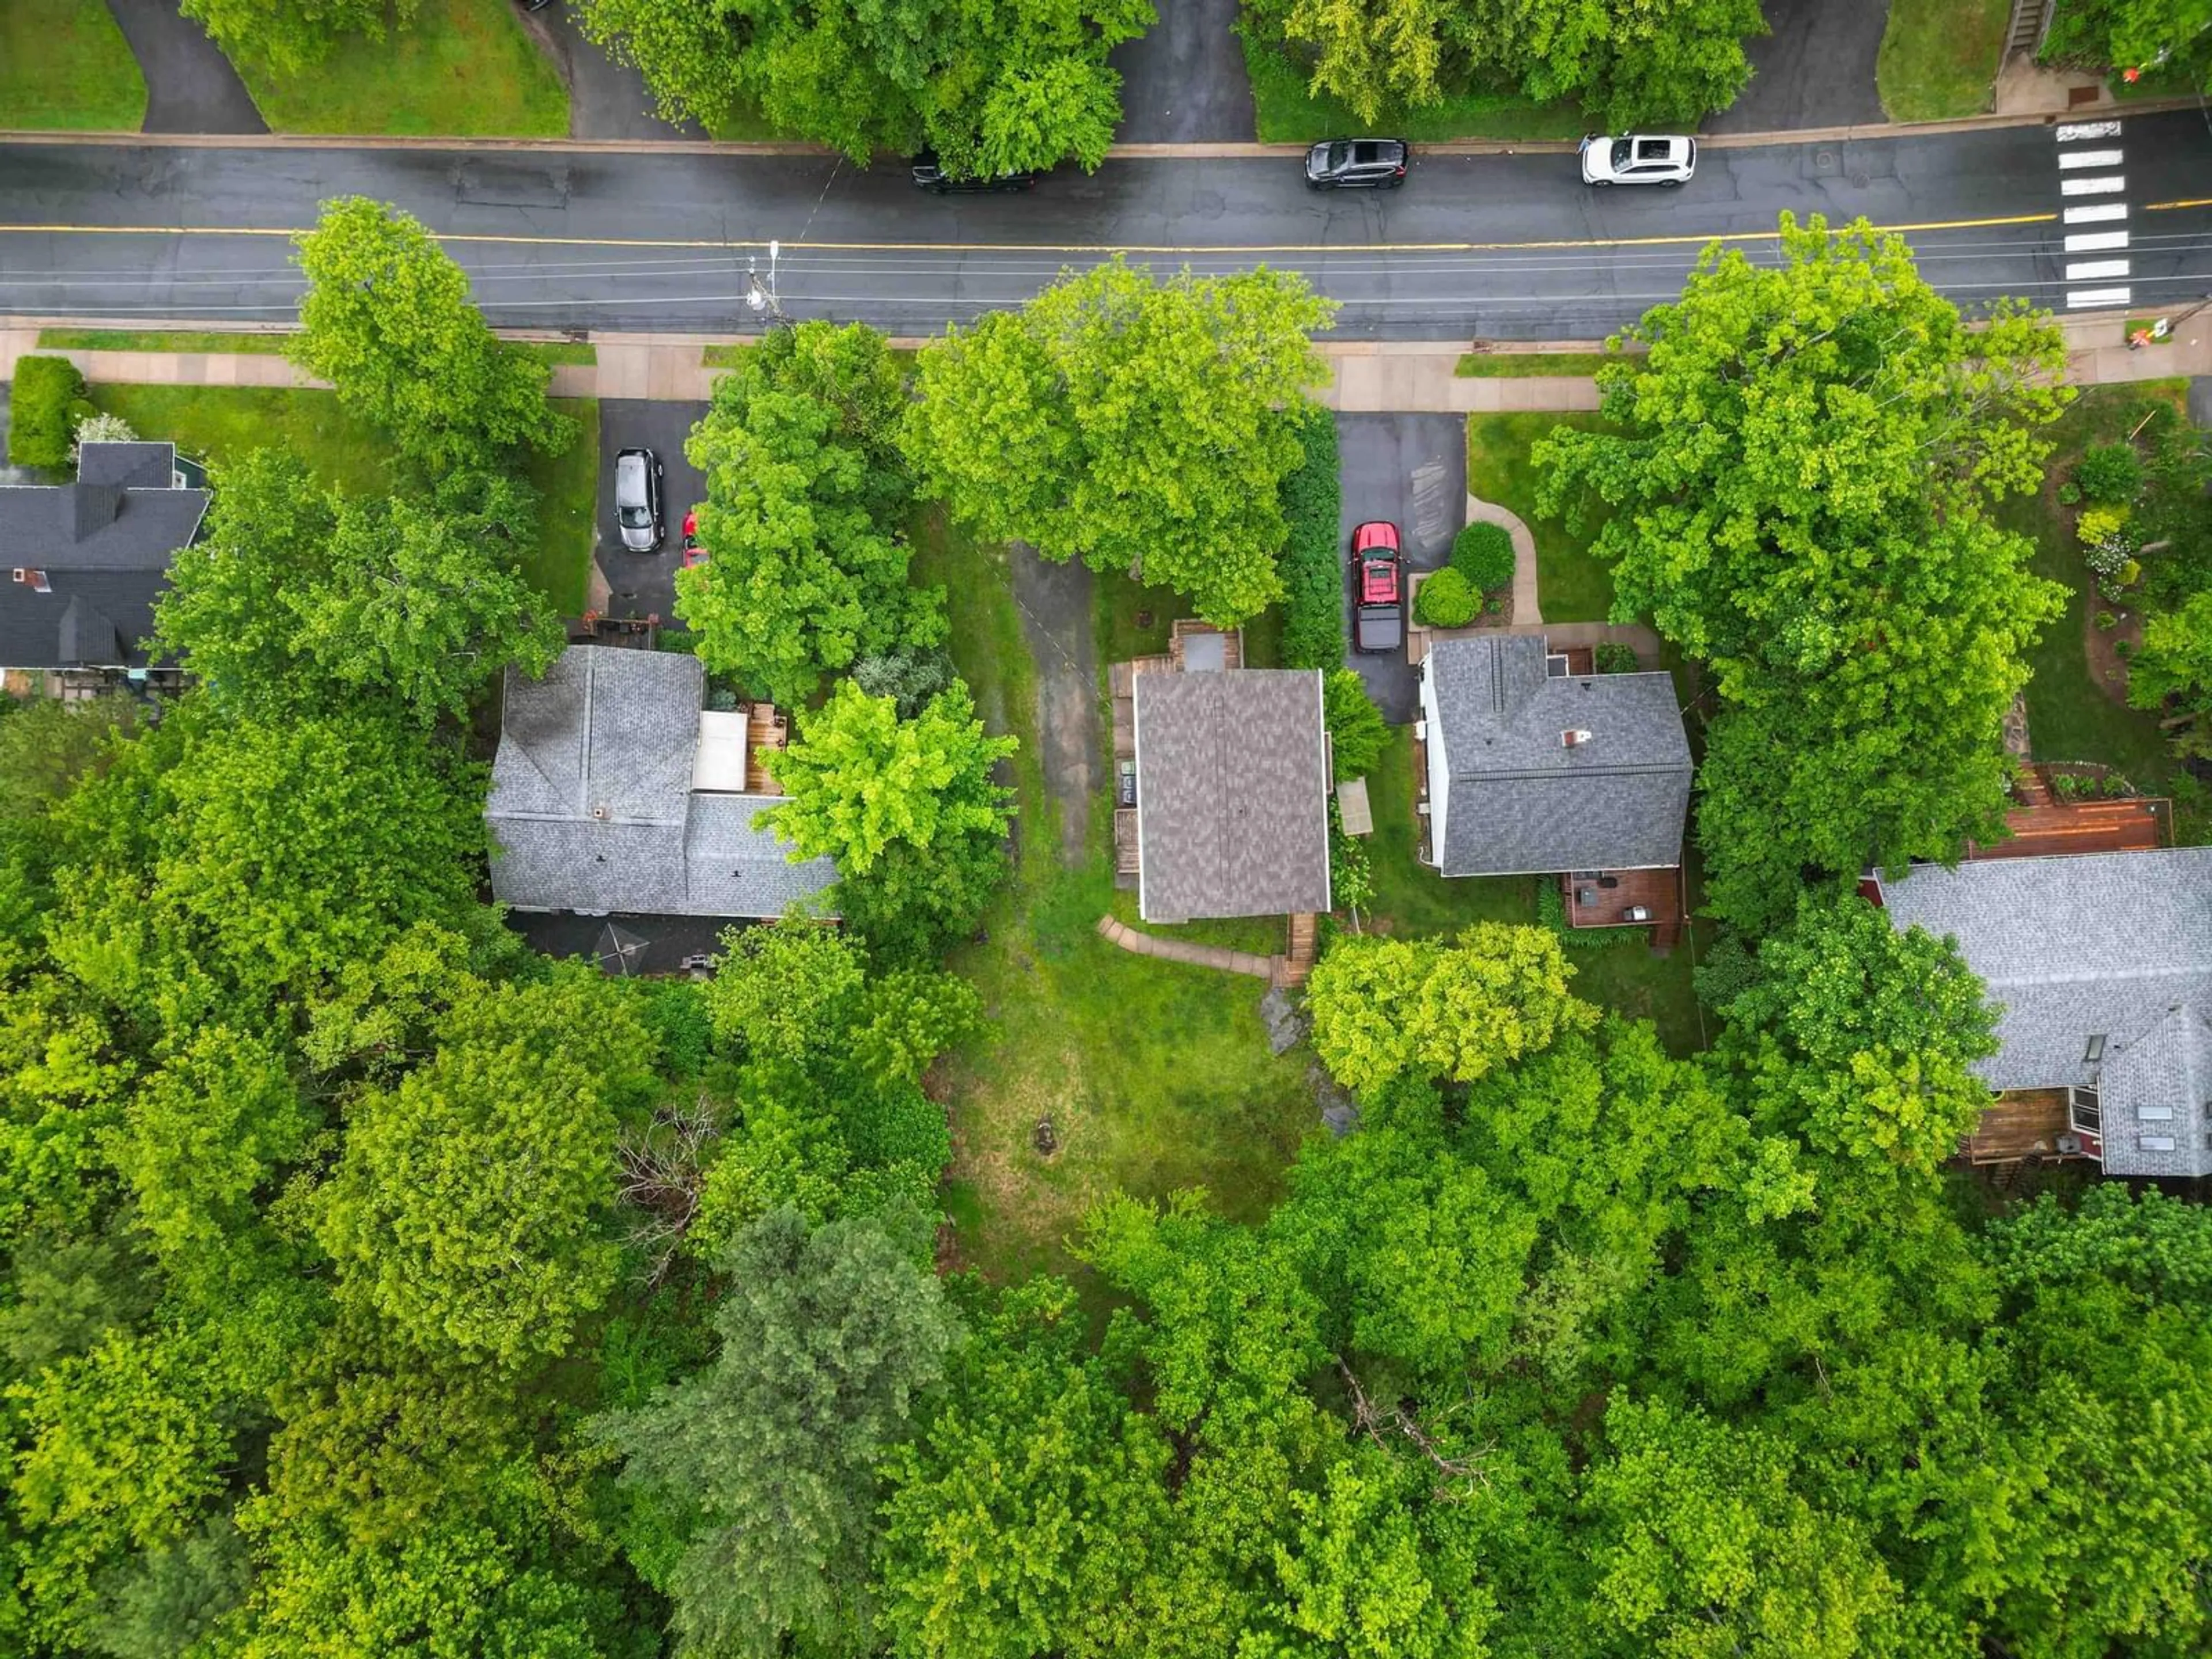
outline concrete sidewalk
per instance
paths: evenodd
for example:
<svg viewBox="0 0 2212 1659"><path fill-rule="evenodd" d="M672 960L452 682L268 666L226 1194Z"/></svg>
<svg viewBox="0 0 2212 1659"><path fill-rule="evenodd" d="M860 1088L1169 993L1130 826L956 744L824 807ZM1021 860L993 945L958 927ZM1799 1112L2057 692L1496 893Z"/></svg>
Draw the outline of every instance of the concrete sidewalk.
<svg viewBox="0 0 2212 1659"><path fill-rule="evenodd" d="M1454 371L1466 345L1457 342L1408 343L1322 341L1317 348L1333 368L1333 383L1317 395L1323 405L1346 413L1480 413L1594 410L1599 407L1596 384L1589 376L1460 377ZM719 371L704 367L702 355L714 336L608 333L590 336L598 363L556 367L550 390L556 397L623 398L696 403L708 399ZM2169 378L2212 376L2212 305L2191 314L2184 307L2172 340L2131 350L2124 334L2130 314L2111 313L2059 319L2069 351L2069 380L2080 386ZM274 354L69 350L48 354L68 356L91 381L236 386L319 387L324 385ZM66 326L59 319L0 318L0 381L9 380L17 358L36 351L40 328ZM1499 356L1595 351L1601 342L1571 341L1494 349ZM926 340L895 340L896 345L919 346Z"/></svg>

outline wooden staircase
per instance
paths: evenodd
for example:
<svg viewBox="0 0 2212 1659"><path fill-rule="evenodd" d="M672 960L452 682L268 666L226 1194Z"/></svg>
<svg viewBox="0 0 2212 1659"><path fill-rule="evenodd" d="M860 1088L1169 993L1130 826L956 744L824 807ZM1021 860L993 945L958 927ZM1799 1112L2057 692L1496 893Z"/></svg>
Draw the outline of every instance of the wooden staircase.
<svg viewBox="0 0 2212 1659"><path fill-rule="evenodd" d="M2051 0L2014 0L2010 23L2007 33L2006 55L2023 54L2033 56L2039 48L2050 21Z"/></svg>
<svg viewBox="0 0 2212 1659"><path fill-rule="evenodd" d="M2022 806L2028 808L2049 807L2056 805L2056 796L2041 768L2032 765L2020 767L2016 775L2014 792Z"/></svg>
<svg viewBox="0 0 2212 1659"><path fill-rule="evenodd" d="M1310 975L1317 951L1317 916L1311 913L1297 913L1289 916L1287 951L1277 963L1276 983L1290 987L1303 985Z"/></svg>

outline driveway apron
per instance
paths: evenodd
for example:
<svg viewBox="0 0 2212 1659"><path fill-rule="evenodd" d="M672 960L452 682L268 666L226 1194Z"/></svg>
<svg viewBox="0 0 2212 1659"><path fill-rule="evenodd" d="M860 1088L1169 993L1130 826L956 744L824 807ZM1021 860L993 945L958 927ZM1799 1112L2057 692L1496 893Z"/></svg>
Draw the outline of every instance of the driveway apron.
<svg viewBox="0 0 2212 1659"><path fill-rule="evenodd" d="M704 479L685 458L684 444L693 426L708 410L706 404L605 398L599 403L600 460L594 556L610 590L607 614L617 618L657 615L667 627L680 626L674 616L674 574L680 562L681 526L684 513L704 498ZM613 487L617 455L623 447L654 450L664 467L663 501L665 536L659 552L635 554L623 547L614 515Z"/></svg>
<svg viewBox="0 0 2212 1659"><path fill-rule="evenodd" d="M1365 655L1350 651L1351 536L1355 526L1370 520L1389 520L1398 526L1407 573L1442 568L1465 517L1465 420L1456 415L1338 414L1342 505L1338 544L1346 590L1347 664L1358 670L1371 696L1391 724L1408 724L1417 714L1417 679L1402 651L1388 655Z"/></svg>
<svg viewBox="0 0 2212 1659"><path fill-rule="evenodd" d="M1012 583L1024 635L1037 668L1037 720L1043 777L1059 810L1060 862L1068 869L1079 868L1085 861L1089 812L1093 794L1106 783L1100 736L1100 698L1092 618L1093 573L1078 559L1058 563L1044 561L1025 544L1015 543L1009 549Z"/></svg>
<svg viewBox="0 0 2212 1659"><path fill-rule="evenodd" d="M142 130L149 133L189 134L261 134L269 130L228 59L197 23L181 15L177 0L108 0L109 7L137 61L148 88L148 106Z"/></svg>
<svg viewBox="0 0 2212 1659"><path fill-rule="evenodd" d="M1746 45L1754 73L1735 104L1705 123L1705 131L1718 133L1757 132L1886 122L1875 81L1876 59L1886 24L1889 0L1764 0L1770 33Z"/></svg>
<svg viewBox="0 0 2212 1659"><path fill-rule="evenodd" d="M1237 0L1156 0L1160 18L1144 36L1115 47L1109 63L1123 75L1123 118L1117 137L1124 143L1251 142L1256 136L1255 115L1241 45L1232 28L1238 12Z"/></svg>

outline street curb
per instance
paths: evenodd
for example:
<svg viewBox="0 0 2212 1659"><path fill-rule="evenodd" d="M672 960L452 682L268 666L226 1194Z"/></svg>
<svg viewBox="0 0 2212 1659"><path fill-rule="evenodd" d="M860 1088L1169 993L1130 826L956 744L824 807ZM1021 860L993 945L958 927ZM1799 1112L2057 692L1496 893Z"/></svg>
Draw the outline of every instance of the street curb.
<svg viewBox="0 0 2212 1659"><path fill-rule="evenodd" d="M841 153L824 146L795 142L743 142L679 138L582 140L568 138L296 134L155 134L113 131L57 131L0 129L0 146L85 144L155 149L267 149L569 154L650 154L836 158ZM2073 112L1990 114L1923 123L1888 123L1698 136L1700 147L1719 149L1878 141L2115 118L2198 109L2201 100L2192 97L2143 100ZM1303 155L1310 146L1305 143L1232 142L1208 143L1116 143L1107 150L1108 160L1277 159ZM1574 153L1578 140L1498 140L1473 138L1416 143L1416 155L1465 155Z"/></svg>

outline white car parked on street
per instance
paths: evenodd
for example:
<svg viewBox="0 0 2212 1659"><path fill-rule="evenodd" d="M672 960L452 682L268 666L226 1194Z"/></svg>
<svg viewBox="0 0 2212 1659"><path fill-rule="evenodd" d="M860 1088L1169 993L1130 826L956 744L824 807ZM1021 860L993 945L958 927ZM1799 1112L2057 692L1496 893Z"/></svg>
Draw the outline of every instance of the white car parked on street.
<svg viewBox="0 0 2212 1659"><path fill-rule="evenodd" d="M1680 185L1692 176L1698 155L1695 138L1681 136L1624 135L1616 137L1593 135L1581 140L1580 153L1583 181L1590 185L1644 184Z"/></svg>

